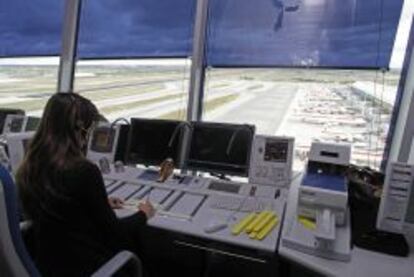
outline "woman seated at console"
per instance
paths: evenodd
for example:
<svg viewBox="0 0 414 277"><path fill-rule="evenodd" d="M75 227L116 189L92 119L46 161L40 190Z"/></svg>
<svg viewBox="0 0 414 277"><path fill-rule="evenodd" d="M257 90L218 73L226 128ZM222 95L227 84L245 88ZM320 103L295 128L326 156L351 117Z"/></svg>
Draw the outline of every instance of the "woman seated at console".
<svg viewBox="0 0 414 277"><path fill-rule="evenodd" d="M134 239L130 230L138 230L154 212L152 205L148 202L139 205L135 214L122 220L118 219L112 209L120 206L120 199L108 199L105 189L103 179L98 167L85 158L85 151L89 132L99 117L97 108L87 99L79 95L58 93L51 97L46 106L41 123L31 142L26 156L17 174L17 182L25 216L33 222L35 253L34 260L42 276L88 276L121 250L135 250Z"/></svg>

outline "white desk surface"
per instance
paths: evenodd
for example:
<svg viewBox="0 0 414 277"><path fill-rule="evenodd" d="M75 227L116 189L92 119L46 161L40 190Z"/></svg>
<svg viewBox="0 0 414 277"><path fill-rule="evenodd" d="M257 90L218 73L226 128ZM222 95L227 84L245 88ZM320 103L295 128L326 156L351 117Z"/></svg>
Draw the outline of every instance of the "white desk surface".
<svg viewBox="0 0 414 277"><path fill-rule="evenodd" d="M201 238L217 241L261 251L272 254L276 252L280 233L285 206L286 193L282 193L278 199L270 198L262 198L269 202L269 206L279 216L279 221L277 225L266 238L260 241L251 239L244 233L237 236L231 235L231 227L249 213L239 212L235 213L231 211L210 208L210 203L211 199L208 197L191 221L157 215L152 218L148 221L148 225L158 228L195 236ZM201 179L197 184L192 186L180 185L171 181L163 184L154 182L145 181L137 179L142 170L134 168L130 168L126 167L125 173L118 173L104 174L104 178L127 182L133 184L143 184L148 186L168 188L173 190L207 195L218 194L224 194L207 189L208 179ZM235 214L229 222L229 227L220 231L210 234L205 232L204 228L212 218L217 219L227 219L231 214ZM125 217L133 212L126 210L116 210L118 217ZM250 184L245 184L242 189L246 192L246 188ZM261 199L261 197L256 198Z"/></svg>
<svg viewBox="0 0 414 277"><path fill-rule="evenodd" d="M281 242L279 245L279 255L314 271L327 276L368 277L405 277L414 276L414 239L410 238L411 250L410 256L406 258L401 258L374 252L355 247L351 251L351 261L347 263L343 262L330 260L303 253L283 246ZM291 186L288 197L285 217L285 221L297 216L296 215L296 210L298 198L298 193L301 177L295 179ZM286 231L287 224L284 224L282 232L282 239Z"/></svg>

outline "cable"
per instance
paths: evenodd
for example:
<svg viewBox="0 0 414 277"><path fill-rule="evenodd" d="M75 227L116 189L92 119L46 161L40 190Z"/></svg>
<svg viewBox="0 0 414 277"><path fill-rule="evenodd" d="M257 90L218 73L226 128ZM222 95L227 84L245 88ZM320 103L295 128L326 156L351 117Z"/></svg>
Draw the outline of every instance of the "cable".
<svg viewBox="0 0 414 277"><path fill-rule="evenodd" d="M385 87L385 70L382 70L382 86L380 98L380 111L378 115L378 119L377 123L378 125L377 132L377 136L375 148L375 156L377 156L379 151L379 144L382 131L381 129L382 127L382 112L384 109L384 99L383 99ZM374 165L375 167L379 166L376 164L376 159L374 159Z"/></svg>
<svg viewBox="0 0 414 277"><path fill-rule="evenodd" d="M226 155L229 156L230 154L230 152L234 143L234 141L236 137L240 131L245 130L249 131L252 136L254 135L253 132L252 128L250 128L250 126L246 124L242 124L238 129L233 132L232 136L229 141L226 151Z"/></svg>
<svg viewBox="0 0 414 277"><path fill-rule="evenodd" d="M377 47L376 59L375 64L378 69L380 60L381 44L382 40L383 22L384 4L384 0L381 0L380 5L379 23L378 26L378 38L376 47ZM373 115L370 119L369 126L368 151L368 167L372 166L371 165L371 159L372 143L373 123L374 125L373 119ZM377 95L378 70L377 69L375 73L374 84L374 102ZM375 167L375 154L373 158L373 163ZM378 146L378 142L377 141L376 146L377 147ZM381 106L382 104L382 97L381 99ZM376 148L375 151L377 151Z"/></svg>
<svg viewBox="0 0 414 277"><path fill-rule="evenodd" d="M126 123L128 125L130 124L128 120L126 118L122 117L118 118L112 122L110 128L111 126L111 130L118 122L122 121Z"/></svg>
<svg viewBox="0 0 414 277"><path fill-rule="evenodd" d="M175 127L174 131L171 136L169 141L168 146L170 148L172 147L172 143L173 143L178 133L178 132L182 130L183 126L185 126L191 130L192 130L192 126L189 122L185 121L184 121L180 123Z"/></svg>

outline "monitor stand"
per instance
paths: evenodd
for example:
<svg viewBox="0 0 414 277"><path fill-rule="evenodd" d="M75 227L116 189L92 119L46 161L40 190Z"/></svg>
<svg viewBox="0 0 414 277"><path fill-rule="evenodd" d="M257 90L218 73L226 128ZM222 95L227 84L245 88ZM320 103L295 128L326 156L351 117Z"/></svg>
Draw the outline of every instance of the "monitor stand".
<svg viewBox="0 0 414 277"><path fill-rule="evenodd" d="M209 174L214 177L218 178L218 179L227 181L231 181L231 179L224 174L220 173L216 173L210 172Z"/></svg>

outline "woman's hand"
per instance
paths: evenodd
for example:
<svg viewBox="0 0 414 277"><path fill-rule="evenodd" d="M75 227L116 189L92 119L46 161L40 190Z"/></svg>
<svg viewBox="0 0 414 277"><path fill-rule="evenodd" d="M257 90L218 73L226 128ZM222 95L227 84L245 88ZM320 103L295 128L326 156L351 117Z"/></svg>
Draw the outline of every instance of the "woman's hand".
<svg viewBox="0 0 414 277"><path fill-rule="evenodd" d="M117 197L108 197L108 202L111 208L114 209L121 209L123 207L124 201L121 199Z"/></svg>
<svg viewBox="0 0 414 277"><path fill-rule="evenodd" d="M148 219L149 219L154 216L155 212L155 210L152 204L147 200L147 201L139 203L138 208L140 211L144 212L147 218Z"/></svg>

